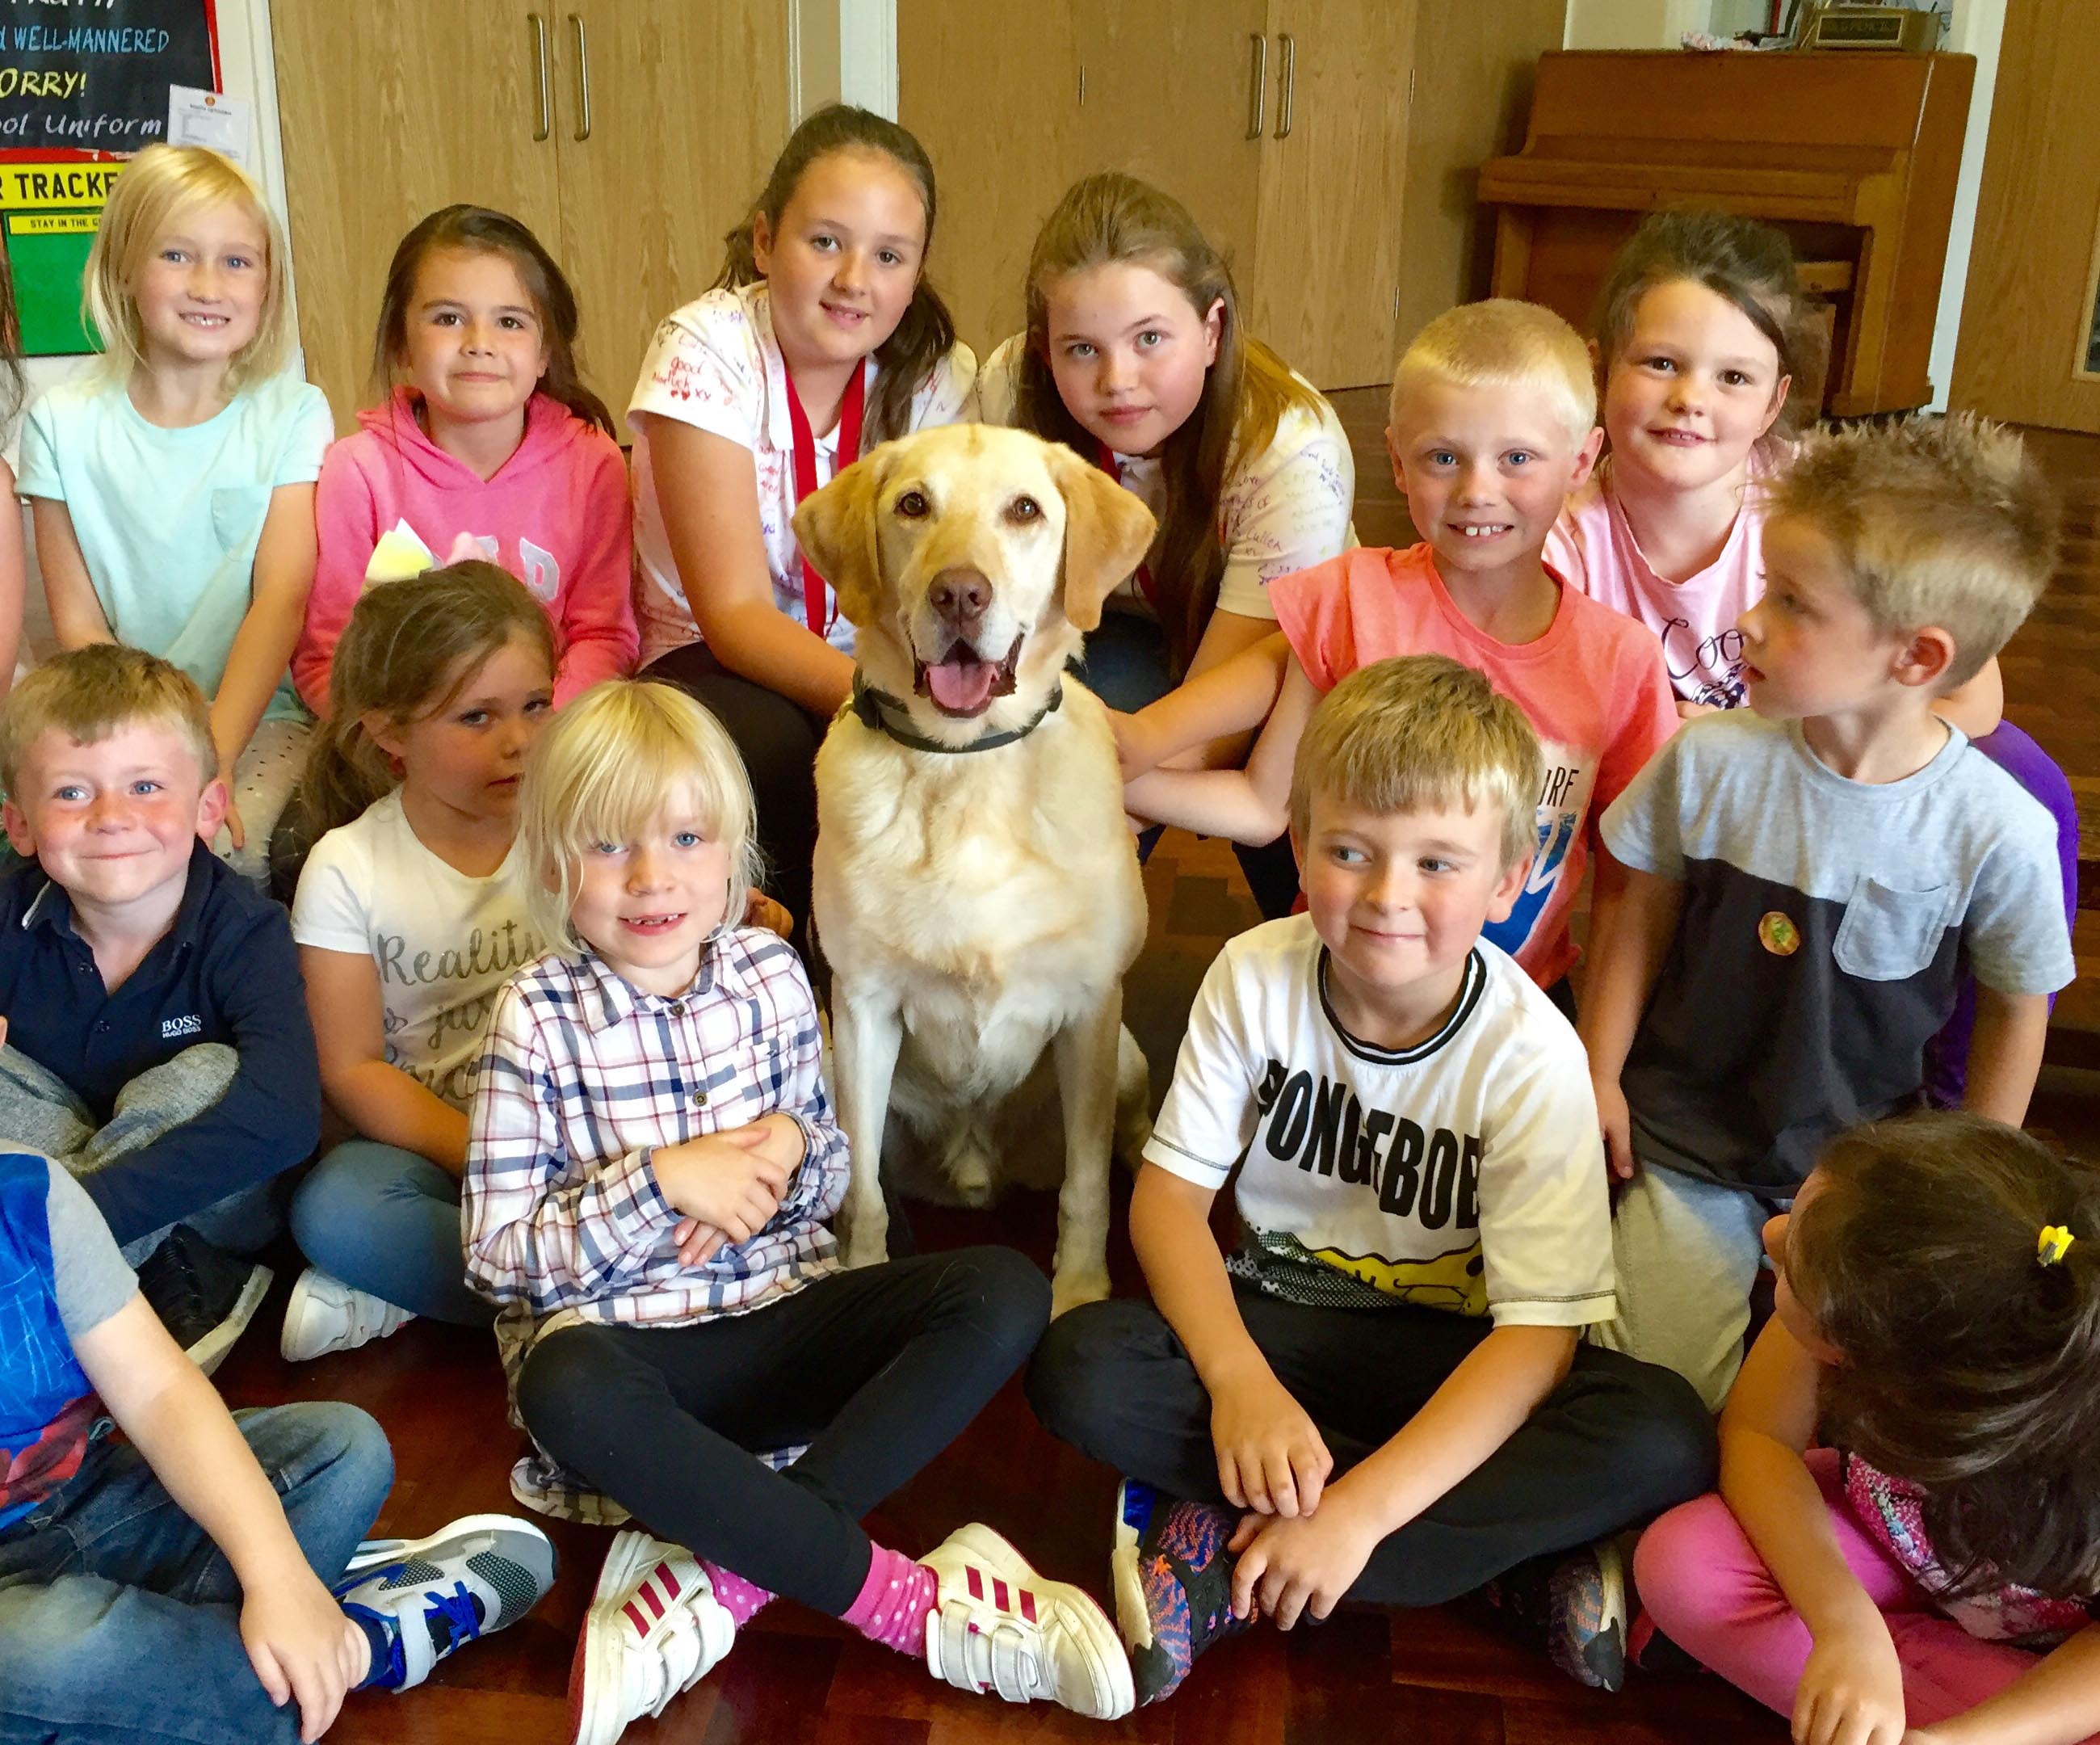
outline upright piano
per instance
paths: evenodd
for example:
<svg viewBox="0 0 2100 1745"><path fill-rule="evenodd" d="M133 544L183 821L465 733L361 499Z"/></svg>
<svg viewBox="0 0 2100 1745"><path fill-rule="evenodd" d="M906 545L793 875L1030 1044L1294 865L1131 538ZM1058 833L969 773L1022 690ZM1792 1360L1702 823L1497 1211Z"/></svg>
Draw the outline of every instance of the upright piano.
<svg viewBox="0 0 2100 1745"><path fill-rule="evenodd" d="M1541 56L1524 146L1480 170L1479 199L1498 208L1493 292L1550 305L1586 332L1593 301L1613 252L1652 209L1701 204L1768 221L1790 234L1808 286L1829 299L1833 327L1826 382L1793 385L1832 415L1852 416L1917 408L1933 397L1927 367L1975 62L1968 55L1877 51L1679 52L1554 51Z"/></svg>

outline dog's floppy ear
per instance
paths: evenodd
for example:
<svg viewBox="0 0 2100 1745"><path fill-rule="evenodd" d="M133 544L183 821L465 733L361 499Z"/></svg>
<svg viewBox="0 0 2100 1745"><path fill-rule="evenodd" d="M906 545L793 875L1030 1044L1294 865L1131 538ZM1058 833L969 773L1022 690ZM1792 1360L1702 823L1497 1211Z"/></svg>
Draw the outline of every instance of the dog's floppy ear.
<svg viewBox="0 0 2100 1745"><path fill-rule="evenodd" d="M876 529L876 502L884 470L879 451L850 464L801 502L792 517L792 528L801 552L835 591L840 615L858 627L867 626L881 612L881 586Z"/></svg>
<svg viewBox="0 0 2100 1745"><path fill-rule="evenodd" d="M1097 628L1104 602L1135 570L1150 546L1156 528L1155 518L1140 500L1104 470L1089 465L1062 444L1046 444L1052 473L1064 499L1066 512L1062 608L1067 621L1083 632Z"/></svg>

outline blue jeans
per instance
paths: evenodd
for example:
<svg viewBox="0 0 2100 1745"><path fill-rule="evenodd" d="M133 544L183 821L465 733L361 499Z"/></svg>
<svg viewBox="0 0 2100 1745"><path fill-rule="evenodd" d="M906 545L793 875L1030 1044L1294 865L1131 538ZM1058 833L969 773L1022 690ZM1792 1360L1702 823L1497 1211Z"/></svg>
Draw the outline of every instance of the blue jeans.
<svg viewBox="0 0 2100 1745"><path fill-rule="evenodd" d="M310 1262L343 1283L424 1317L461 1325L487 1327L493 1323L495 1307L471 1292L465 1282L459 1181L426 1159L400 1147L359 1138L338 1145L323 1158L295 1191L289 1213L293 1235Z"/></svg>
<svg viewBox="0 0 2100 1745"><path fill-rule="evenodd" d="M184 1745L240 1745L298 1738L298 1705L274 1708L252 1669L238 1629L242 1591L229 1565L206 1534L171 1498L135 1447L96 1443L73 1480L0 1535L0 1745L179 1741ZM302 1403L235 1415L246 1442L280 1497L294 1536L320 1579L332 1586L374 1521L392 1483L392 1456L383 1430L362 1411L343 1403Z"/></svg>

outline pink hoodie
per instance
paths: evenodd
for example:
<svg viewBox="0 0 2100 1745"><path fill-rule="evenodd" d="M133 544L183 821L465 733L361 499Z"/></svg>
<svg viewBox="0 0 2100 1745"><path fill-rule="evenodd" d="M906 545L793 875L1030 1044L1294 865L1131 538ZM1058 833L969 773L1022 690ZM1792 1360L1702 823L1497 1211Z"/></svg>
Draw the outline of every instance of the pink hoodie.
<svg viewBox="0 0 2100 1745"><path fill-rule="evenodd" d="M324 716L334 648L366 584L366 570L378 538L404 519L439 564L448 561L462 536L479 541L492 559L519 577L554 620L559 654L554 700L558 706L594 682L631 671L639 651L631 599L632 533L624 460L612 439L543 393L532 396L521 445L488 481L435 444L417 423L410 390L399 387L387 405L359 413L360 433L338 441L325 453L315 497L319 555L302 634L291 663L294 684L307 705Z"/></svg>

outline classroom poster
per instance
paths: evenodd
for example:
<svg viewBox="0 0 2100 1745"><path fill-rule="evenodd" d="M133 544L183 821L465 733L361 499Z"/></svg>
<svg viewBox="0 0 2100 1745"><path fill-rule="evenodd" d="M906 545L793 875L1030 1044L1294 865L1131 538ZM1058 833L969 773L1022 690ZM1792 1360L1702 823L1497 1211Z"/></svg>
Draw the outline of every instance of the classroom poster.
<svg viewBox="0 0 2100 1745"><path fill-rule="evenodd" d="M80 316L82 273L104 202L126 157L165 136L171 85L220 89L214 0L0 0L0 218L20 318L24 354L31 356L74 355L93 349Z"/></svg>

